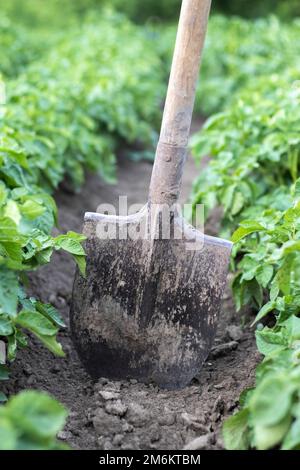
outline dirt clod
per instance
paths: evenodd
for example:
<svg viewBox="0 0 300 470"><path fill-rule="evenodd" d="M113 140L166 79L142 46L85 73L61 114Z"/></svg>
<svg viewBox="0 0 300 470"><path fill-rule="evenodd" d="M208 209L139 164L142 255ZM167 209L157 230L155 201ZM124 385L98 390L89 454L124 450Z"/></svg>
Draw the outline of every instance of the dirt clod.
<svg viewBox="0 0 300 470"><path fill-rule="evenodd" d="M199 437L195 439L184 447L184 450L204 450L209 448L215 437L213 433L210 433Z"/></svg>
<svg viewBox="0 0 300 470"><path fill-rule="evenodd" d="M126 405L122 404L123 403L119 400L117 400L117 401L113 403L109 403L105 405L105 410L108 414L112 414L120 417L124 416L128 408Z"/></svg>
<svg viewBox="0 0 300 470"><path fill-rule="evenodd" d="M210 355L212 358L216 358L221 357L236 349L238 346L238 342L236 341L229 341L231 342L220 344L218 345L213 348Z"/></svg>
<svg viewBox="0 0 300 470"><path fill-rule="evenodd" d="M149 420L150 416L149 411L148 411L143 407L137 403L130 403L128 407L127 419L129 423L136 427L141 427L146 424Z"/></svg>
<svg viewBox="0 0 300 470"><path fill-rule="evenodd" d="M237 325L230 325L228 326L227 326L226 330L225 330L228 336L231 340L239 342L243 337L243 331L241 327Z"/></svg>
<svg viewBox="0 0 300 470"><path fill-rule="evenodd" d="M117 399L119 398L119 393L107 391L104 390L99 392L100 395L105 401Z"/></svg>

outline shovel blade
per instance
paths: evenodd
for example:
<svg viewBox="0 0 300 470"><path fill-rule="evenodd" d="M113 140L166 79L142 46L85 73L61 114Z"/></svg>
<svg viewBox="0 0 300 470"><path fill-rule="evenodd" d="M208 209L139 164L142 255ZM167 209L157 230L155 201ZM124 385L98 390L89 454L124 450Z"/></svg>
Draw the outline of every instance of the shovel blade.
<svg viewBox="0 0 300 470"><path fill-rule="evenodd" d="M108 226L115 224L119 227L135 230L145 217L145 210L133 217L108 217L97 214L86 214L84 228L86 236L87 271L85 279L77 272L75 277L71 310L71 331L77 351L85 367L93 378L104 377L114 379L133 378L143 382L154 382L163 388L174 389L184 387L198 373L211 348L215 333L220 305L226 280L232 243L220 239L204 236L186 224L181 239L104 239L98 236L99 232L103 233L103 225ZM178 235L182 226L179 218L175 223ZM199 243L196 249L190 244Z"/></svg>

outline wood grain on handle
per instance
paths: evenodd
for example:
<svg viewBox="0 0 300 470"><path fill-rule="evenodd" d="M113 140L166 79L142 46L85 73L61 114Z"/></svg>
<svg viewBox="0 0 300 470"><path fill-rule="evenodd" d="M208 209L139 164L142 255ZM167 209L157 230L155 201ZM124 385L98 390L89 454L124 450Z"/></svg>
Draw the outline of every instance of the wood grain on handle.
<svg viewBox="0 0 300 470"><path fill-rule="evenodd" d="M159 141L157 149L150 187L149 199L151 203L172 205L177 201L180 190L182 173L186 155L186 151L189 137L201 56L204 44L210 8L212 0L183 0L173 60Z"/></svg>

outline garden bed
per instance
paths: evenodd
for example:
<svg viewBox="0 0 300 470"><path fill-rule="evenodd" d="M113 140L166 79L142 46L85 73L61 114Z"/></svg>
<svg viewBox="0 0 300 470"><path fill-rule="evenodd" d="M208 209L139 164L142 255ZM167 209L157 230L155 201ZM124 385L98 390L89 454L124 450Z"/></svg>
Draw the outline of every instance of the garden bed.
<svg viewBox="0 0 300 470"><path fill-rule="evenodd" d="M223 303L214 348L199 377L194 379L190 386L180 391L168 391L132 382L109 382L104 378L95 383L90 379L82 368L72 344L68 327L58 336L67 355L65 359L56 358L33 338L34 347L21 351L12 367L11 379L4 387L9 395L25 388L46 390L68 407L70 413L66 428L60 435L61 439L68 442L75 449L181 449L199 437L196 447L217 449L222 447L220 430L224 417L232 414L237 405L240 392L254 383L254 371L260 356L257 352L253 333L247 325L242 328L243 316L236 314L228 287ZM55 196L59 210L60 229L80 231L85 211L94 211L100 203L116 203L119 195L127 194L129 203L145 201L152 167L146 162L133 163L127 160L121 159L118 166L118 186L108 185L94 175L88 175L81 192L75 195L62 188ZM30 277L32 294L46 302L51 302L60 310L67 323L75 264L65 252L54 253L51 263ZM194 163L189 159L184 177L182 198L187 198L195 173ZM213 234L213 226L208 226L207 231Z"/></svg>

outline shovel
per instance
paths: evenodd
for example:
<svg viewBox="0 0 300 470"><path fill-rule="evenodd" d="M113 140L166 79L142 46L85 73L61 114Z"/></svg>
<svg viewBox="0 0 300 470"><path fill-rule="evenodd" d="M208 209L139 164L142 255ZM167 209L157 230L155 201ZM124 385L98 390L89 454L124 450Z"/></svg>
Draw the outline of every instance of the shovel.
<svg viewBox="0 0 300 470"><path fill-rule="evenodd" d="M71 309L71 330L76 349L84 365L93 378L105 377L118 380L128 378L148 383L153 382L164 388L173 389L185 387L198 372L209 353L214 338L221 300L226 281L231 245L228 241L204 235L183 220L177 202L180 190L182 173L186 155L201 54L204 42L211 0L183 0L171 74L158 146L151 180L148 203L137 213L126 216L92 213L85 213L83 233L87 236L85 248L87 257L86 278L76 272Z"/></svg>

